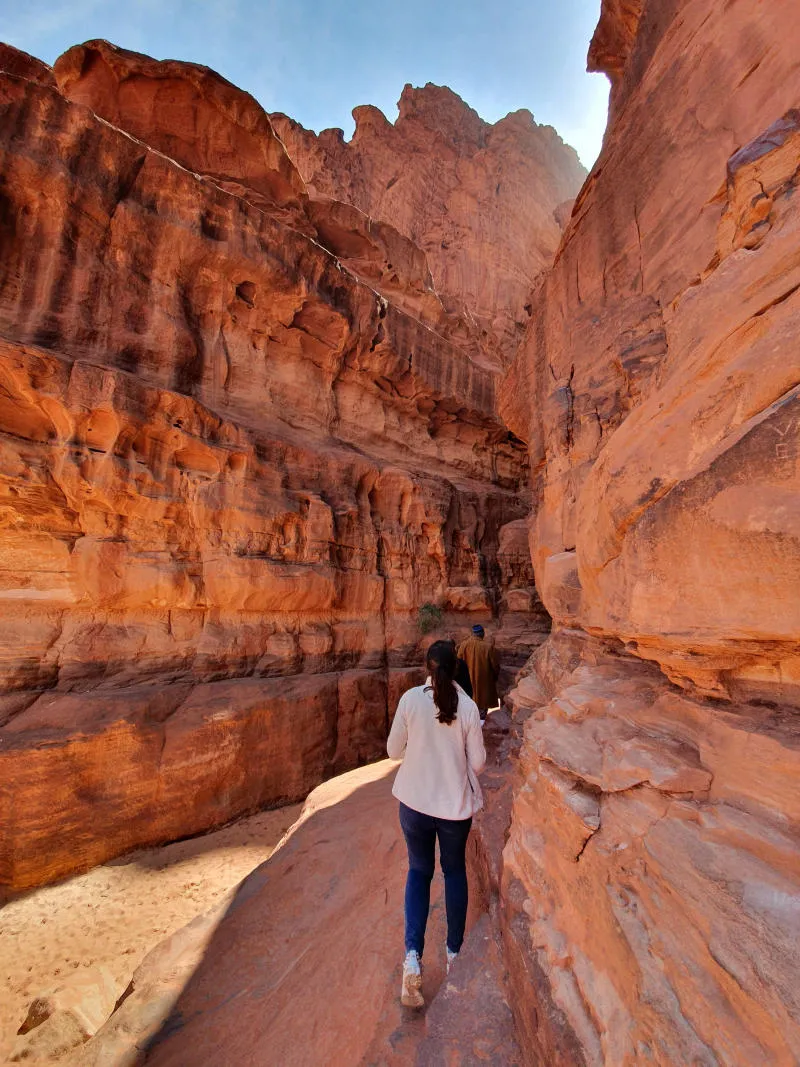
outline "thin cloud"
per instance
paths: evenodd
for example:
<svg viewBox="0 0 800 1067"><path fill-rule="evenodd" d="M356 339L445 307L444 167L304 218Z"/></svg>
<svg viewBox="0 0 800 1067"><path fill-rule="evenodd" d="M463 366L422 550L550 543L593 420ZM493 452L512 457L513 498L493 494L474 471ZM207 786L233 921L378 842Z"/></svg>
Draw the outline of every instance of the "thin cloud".
<svg viewBox="0 0 800 1067"><path fill-rule="evenodd" d="M104 0L68 0L68 2L47 4L47 6L37 10L35 6L20 4L13 13L6 13L3 31L3 39L18 48L36 54L37 43L64 32L70 27L79 25L82 20L92 17L103 5Z"/></svg>

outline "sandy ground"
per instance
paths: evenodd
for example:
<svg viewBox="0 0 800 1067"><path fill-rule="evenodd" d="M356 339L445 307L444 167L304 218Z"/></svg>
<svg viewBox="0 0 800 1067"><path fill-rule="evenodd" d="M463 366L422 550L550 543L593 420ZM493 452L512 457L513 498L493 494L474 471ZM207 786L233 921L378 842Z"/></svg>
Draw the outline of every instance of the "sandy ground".
<svg viewBox="0 0 800 1067"><path fill-rule="evenodd" d="M53 886L44 887L9 902L0 911L0 1063L6 1062L17 1031L33 998L81 968L104 964L120 983L120 991L127 985L132 973L151 948L195 917L220 903L243 878L270 856L276 844L300 813L303 805L295 805L245 818L219 831L159 848L136 852Z"/></svg>

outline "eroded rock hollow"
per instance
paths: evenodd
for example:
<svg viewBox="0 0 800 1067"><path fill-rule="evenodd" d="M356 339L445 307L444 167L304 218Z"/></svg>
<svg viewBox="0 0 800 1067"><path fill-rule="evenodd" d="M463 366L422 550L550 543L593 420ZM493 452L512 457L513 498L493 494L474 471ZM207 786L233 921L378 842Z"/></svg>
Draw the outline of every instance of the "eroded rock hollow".
<svg viewBox="0 0 800 1067"><path fill-rule="evenodd" d="M560 231L553 212L583 177L574 152L526 116L490 128L448 90L405 90L403 107L423 116L413 128L420 138L437 92L447 100L449 123L424 147L450 193L461 184L477 199L494 197L499 160L511 159L527 222L510 228L508 196L487 234L451 234L445 300L407 223L413 208L408 191L388 205L314 197L258 103L204 67L153 60L98 41L71 49L50 68L7 47L0 58L0 240L1 636L0 883L16 888L37 885L135 847L199 832L248 810L302 796L322 778L383 754L389 709L419 670L420 607L430 605L440 628L458 634L477 618L500 625L508 662L521 662L550 624L535 595L525 537L527 452L497 415L495 398L503 335L521 331L527 314L516 299L501 306L491 270L476 271L485 245L526 271L531 245L552 256ZM368 150L415 161L401 120L386 149L375 139Z"/></svg>

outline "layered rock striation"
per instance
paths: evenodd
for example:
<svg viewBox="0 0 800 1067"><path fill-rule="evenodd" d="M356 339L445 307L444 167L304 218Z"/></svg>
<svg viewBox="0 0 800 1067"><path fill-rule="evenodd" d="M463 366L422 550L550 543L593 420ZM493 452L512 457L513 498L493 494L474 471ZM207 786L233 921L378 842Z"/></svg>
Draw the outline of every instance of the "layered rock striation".
<svg viewBox="0 0 800 1067"><path fill-rule="evenodd" d="M358 109L352 142L329 130L318 137L259 106L205 68L153 61L96 41L66 53L54 72L11 50L1 53L0 314L2 739L0 762L0 882L27 887L141 844L200 831L251 808L301 795L322 778L379 754L395 695L415 676L421 605L438 605L446 628L498 613L507 655L519 657L555 623L492 727L497 735L473 857L480 893L501 928L518 1037L529 1062L559 1065L685 1064L792 1067L800 1058L800 1007L795 956L800 910L800 687L799 364L800 302L800 34L790 1L605 0L588 63L612 79L611 119L601 156L576 201L551 269L545 271L579 172L568 150L522 112L490 127L445 89L405 90L395 125L373 108ZM217 975L201 971L187 997L215 995ZM498 399L493 368L510 360ZM170 1030L159 1054L183 1048Z"/></svg>
<svg viewBox="0 0 800 1067"><path fill-rule="evenodd" d="M534 657L513 699L518 721L527 720L502 878L501 909L519 1024L529 1052L549 1064L795 1064L800 1056L800 1011L794 950L800 913L800 719L800 469L798 465L800 394L800 212L796 190L800 173L800 30L790 2L623 3L607 0L590 53L590 64L612 77L612 116L602 153L576 203L553 267L535 287L531 327L503 386L501 408L513 431L529 443L534 497L531 546L537 586L556 630Z"/></svg>
<svg viewBox="0 0 800 1067"><path fill-rule="evenodd" d="M0 76L0 218L0 396L2 667L0 779L0 882L15 887L35 885L141 845L195 833L254 808L302 796L322 778L379 755L396 696L417 675L420 605L434 603L453 632L498 613L511 619L509 644L518 645L533 576L518 550L527 454L496 414L495 377L471 326L446 308L433 287L424 253L390 223L374 223L353 204L310 199L302 178L256 102L204 67L155 61L97 41L69 51L54 67L55 86L19 67Z"/></svg>

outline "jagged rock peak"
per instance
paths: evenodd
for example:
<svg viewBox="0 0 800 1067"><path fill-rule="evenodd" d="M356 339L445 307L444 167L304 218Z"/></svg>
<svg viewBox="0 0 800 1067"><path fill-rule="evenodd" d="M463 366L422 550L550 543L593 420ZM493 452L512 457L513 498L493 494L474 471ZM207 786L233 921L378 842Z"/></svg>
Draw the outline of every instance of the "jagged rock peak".
<svg viewBox="0 0 800 1067"><path fill-rule="evenodd" d="M282 114L272 114L273 123L313 197L326 197L352 204L371 217L387 222L422 248L428 258L435 286L447 311L463 316L476 326L486 347L503 363L514 353L528 318L525 308L533 281L552 262L562 231L554 213L559 205L575 197L587 174L573 149L565 144L552 127L537 125L529 111L522 109L488 124L450 88L429 83L419 89L406 84L400 97L398 119L392 124L379 108L367 104L354 109L355 133L347 142L339 129L324 130L318 136Z"/></svg>
<svg viewBox="0 0 800 1067"><path fill-rule="evenodd" d="M336 127L325 128L316 136L320 144L331 147L345 143L356 144L366 131L390 137L394 131L407 137L415 127L440 136L446 144L471 154L484 148L501 134L513 133L520 146L544 142L558 146L571 160L575 173L582 182L586 173L575 150L562 139L554 127L536 122L534 115L528 108L518 108L492 123L485 120L452 89L429 82L423 87L415 87L406 82L398 102L399 117L392 123L380 108L371 104L357 105L351 112L356 125L351 142L345 142L343 129ZM302 123L282 112L274 112L270 115L278 128L290 129L296 133L314 136Z"/></svg>
<svg viewBox="0 0 800 1067"><path fill-rule="evenodd" d="M467 143L479 148L484 146L488 124L456 93L447 86L439 86L429 82L424 87L418 88L406 83L398 102L399 114L397 125L415 122L439 134L454 144Z"/></svg>

